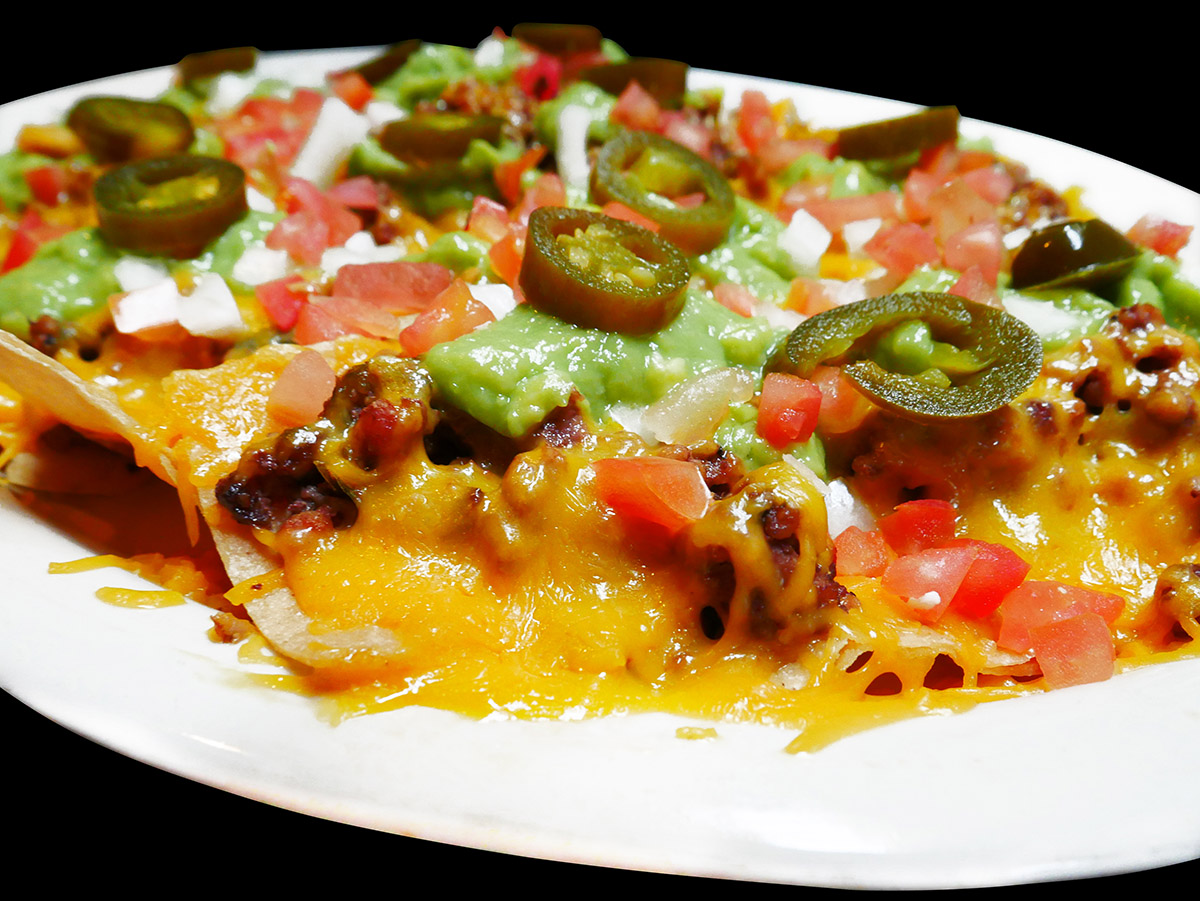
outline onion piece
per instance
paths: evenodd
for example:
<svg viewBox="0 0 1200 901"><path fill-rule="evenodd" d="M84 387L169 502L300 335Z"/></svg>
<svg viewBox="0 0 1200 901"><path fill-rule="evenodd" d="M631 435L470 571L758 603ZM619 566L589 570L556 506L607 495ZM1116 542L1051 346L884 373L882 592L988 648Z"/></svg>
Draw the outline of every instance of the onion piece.
<svg viewBox="0 0 1200 901"><path fill-rule="evenodd" d="M649 431L659 442L678 444L692 444L710 437L733 404L746 402L754 395L756 377L747 370L735 366L711 370L675 385L661 398L646 409L641 420L642 428Z"/></svg>

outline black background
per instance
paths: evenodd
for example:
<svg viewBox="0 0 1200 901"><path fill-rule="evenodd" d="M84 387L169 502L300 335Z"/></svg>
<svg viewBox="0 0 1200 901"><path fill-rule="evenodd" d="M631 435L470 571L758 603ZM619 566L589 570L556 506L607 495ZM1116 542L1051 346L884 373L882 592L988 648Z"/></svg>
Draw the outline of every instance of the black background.
<svg viewBox="0 0 1200 901"><path fill-rule="evenodd" d="M965 116L1002 123L1086 147L1195 189L1195 81L1188 70L1195 53L1181 29L1141 18L1129 29L1082 15L1074 19L985 7L889 7L886 20L853 6L818 14L797 3L795 14L766 13L748 4L700 14L698 5L672 4L662 20L608 14L588 17L631 53L683 59L695 66L767 76L933 105L956 104ZM237 891L334 885L387 884L397 892L420 890L414 880L430 875L452 890L615 891L794 891L783 887L744 885L527 860L386 835L286 812L171 775L92 744L0 693L4 742L0 756L8 785L3 808L12 827L6 854L16 867L43 855L61 862L53 872L62 879L83 873L92 882L146 885L162 864L172 869L164 888L194 882L200 890ZM244 44L265 50L375 45L413 37L473 46L497 25L507 29L517 21L560 21L564 13L524 6L521 16L499 20L456 5L440 17L391 3L392 13L346 8L341 21L289 19L285 8L208 10L188 3L175 12L161 3L149 10L127 5L77 21L64 14L49 37L44 23L27 36L10 26L5 44L24 50L0 65L0 101L120 72L173 63L187 52ZM1109 877L1085 888L1166 889L1181 875L1196 875L1200 865L1191 863L1144 873ZM1138 786L1123 782L1096 788L1113 794L1113 817L1120 817L1121 794ZM1113 770L1124 781L1137 765L1122 761Z"/></svg>

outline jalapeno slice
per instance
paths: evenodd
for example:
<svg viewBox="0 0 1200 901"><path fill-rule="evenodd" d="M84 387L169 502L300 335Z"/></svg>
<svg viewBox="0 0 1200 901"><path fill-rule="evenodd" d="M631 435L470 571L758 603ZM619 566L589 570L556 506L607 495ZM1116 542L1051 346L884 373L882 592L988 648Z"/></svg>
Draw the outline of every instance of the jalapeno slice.
<svg viewBox="0 0 1200 901"><path fill-rule="evenodd" d="M112 170L96 180L94 192L101 234L113 245L141 254L183 258L195 257L247 211L244 171L234 163L215 158L191 155L181 155L132 163Z"/></svg>
<svg viewBox="0 0 1200 901"><path fill-rule="evenodd" d="M1041 342L1031 328L1002 309L978 304L950 294L918 292L883 296L835 308L807 319L790 334L785 349L787 359L800 375L808 375L821 363L840 365L845 376L880 406L907 417L924 420L960 419L987 414L1009 403L1031 384L1040 371L1043 357ZM880 363L896 365L895 343L911 337L898 333L911 328L915 322L928 328L926 368L901 364L902 372L892 371Z"/></svg>
<svg viewBox="0 0 1200 901"><path fill-rule="evenodd" d="M92 156L101 163L119 163L184 152L193 142L194 130L190 120L180 109L164 103L109 96L95 96L82 99L69 111L66 124L79 138Z"/></svg>
<svg viewBox="0 0 1200 901"><path fill-rule="evenodd" d="M735 213L735 195L727 180L712 164L695 153L664 137L650 132L628 131L620 134L603 145L598 154L591 181L593 199L600 203L617 201L659 224L661 235L690 254L704 253L719 244L727 234ZM677 205L673 198L703 196L699 204Z"/></svg>
<svg viewBox="0 0 1200 901"><path fill-rule="evenodd" d="M928 108L906 116L864 124L839 130L836 144L838 156L856 160L892 159L952 141L957 141L959 114L954 106Z"/></svg>
<svg viewBox="0 0 1200 901"><path fill-rule="evenodd" d="M226 72L244 72L253 69L257 61L258 51L253 47L235 47L190 54L182 58L176 65L176 73L179 81L185 84Z"/></svg>
<svg viewBox="0 0 1200 901"><path fill-rule="evenodd" d="M557 56L568 56L578 53L598 51L601 47L602 37L600 30L591 25L546 23L519 23L512 29L512 36L522 42L546 53Z"/></svg>
<svg viewBox="0 0 1200 901"><path fill-rule="evenodd" d="M422 45L422 41L418 39L411 39L390 45L383 53L350 70L357 73L374 86L385 80L401 68L407 61Z"/></svg>
<svg viewBox="0 0 1200 901"><path fill-rule="evenodd" d="M541 207L531 213L519 284L527 301L535 307L579 326L629 334L641 334L661 329L675 318L683 304L689 272L686 258L674 245L645 228L592 211L555 207Z"/></svg>
<svg viewBox="0 0 1200 901"><path fill-rule="evenodd" d="M686 90L689 65L676 60L642 57L637 57L621 62L587 67L580 72L580 79L594 84L610 94L620 95L627 87L634 80L663 106L669 109L678 109L682 104Z"/></svg>
<svg viewBox="0 0 1200 901"><path fill-rule="evenodd" d="M504 122L500 117L484 115L471 116L448 112L418 113L408 118L394 121L385 125L379 137L380 144L388 152L404 162L439 162L459 159L465 154L473 140L482 140L492 144L499 143Z"/></svg>
<svg viewBox="0 0 1200 901"><path fill-rule="evenodd" d="M1014 256L1011 267L1012 287L1019 290L1079 286L1097 287L1120 278L1134 265L1140 255L1138 248L1123 235L1101 219L1061 222L1040 229L1029 236Z"/></svg>

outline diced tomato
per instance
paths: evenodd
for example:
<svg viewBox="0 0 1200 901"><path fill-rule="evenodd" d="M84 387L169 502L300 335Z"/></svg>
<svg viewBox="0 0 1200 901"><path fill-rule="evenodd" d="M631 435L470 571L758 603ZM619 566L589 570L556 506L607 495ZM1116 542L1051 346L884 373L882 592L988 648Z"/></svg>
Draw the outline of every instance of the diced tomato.
<svg viewBox="0 0 1200 901"><path fill-rule="evenodd" d="M893 191L881 191L869 194L851 196L833 199L827 198L814 199L804 205L804 209L808 212L830 231L834 232L842 230L848 223L869 219L881 219L887 222L898 220L900 212L901 195Z"/></svg>
<svg viewBox="0 0 1200 901"><path fill-rule="evenodd" d="M910 614L924 622L936 622L949 606L978 556L978 549L968 546L955 547L933 547L900 556L886 567L881 579L882 587L906 600Z"/></svg>
<svg viewBox="0 0 1200 901"><path fill-rule="evenodd" d="M517 85L526 95L539 101L551 100L558 95L563 72L563 65L561 60L549 54L539 53L532 63L519 67L514 74Z"/></svg>
<svg viewBox="0 0 1200 901"><path fill-rule="evenodd" d="M636 81L631 81L621 94L610 115L610 120L635 130L652 131L660 131L661 124L662 108L658 101Z"/></svg>
<svg viewBox="0 0 1200 901"><path fill-rule="evenodd" d="M336 184L326 192L327 197L334 202L351 210L377 210L380 206L380 197L379 186L368 176L364 175L347 179Z"/></svg>
<svg viewBox="0 0 1200 901"><path fill-rule="evenodd" d="M1096 613L1107 623L1112 623L1124 609L1124 600L1119 597L1101 592L1056 582L1031 580L1024 582L1005 597L999 607L1001 622L997 643L1004 648L1016 651L1028 651L1032 649L1030 629L1083 613Z"/></svg>
<svg viewBox="0 0 1200 901"><path fill-rule="evenodd" d="M959 152L954 141L950 141L927 149L923 151L915 168L933 175L941 182L945 182L958 172Z"/></svg>
<svg viewBox="0 0 1200 901"><path fill-rule="evenodd" d="M798 277L789 284L789 291L783 305L787 309L809 316L831 309L839 305L835 296L822 279L815 278Z"/></svg>
<svg viewBox="0 0 1200 901"><path fill-rule="evenodd" d="M732 282L720 282L713 289L714 297L718 303L735 313L747 317L753 316L758 304L757 298L745 287Z"/></svg>
<svg viewBox="0 0 1200 901"><path fill-rule="evenodd" d="M518 280L523 259L525 234L524 229L511 229L507 235L494 243L488 251L489 260L493 268L503 281L515 288Z"/></svg>
<svg viewBox="0 0 1200 901"><path fill-rule="evenodd" d="M54 206L66 199L68 180L67 172L60 165L46 165L25 170L24 178L34 197L40 202L49 206Z"/></svg>
<svg viewBox="0 0 1200 901"><path fill-rule="evenodd" d="M834 542L836 571L839 576L860 576L877 577L881 575L892 561L896 559L896 555L877 530L865 531L855 526L849 526L838 535Z"/></svg>
<svg viewBox="0 0 1200 901"><path fill-rule="evenodd" d="M774 447L784 449L797 442L809 440L815 429L821 404L821 392L813 382L796 376L782 373L769 373L764 378L760 396L756 428L756 433Z"/></svg>
<svg viewBox="0 0 1200 901"><path fill-rule="evenodd" d="M898 277L906 276L914 269L922 265L934 265L940 262L940 254L933 236L918 224L905 222L882 228L864 245L864 251Z"/></svg>
<svg viewBox="0 0 1200 901"><path fill-rule="evenodd" d="M624 204L614 201L610 201L601 208L601 212L610 217L633 223L656 233L660 230L660 224L642 215Z"/></svg>
<svg viewBox="0 0 1200 901"><path fill-rule="evenodd" d="M988 285L994 286L1003 261L1004 251L1002 233L994 218L968 226L947 239L943 250L944 262L949 268L962 272L976 267Z"/></svg>
<svg viewBox="0 0 1200 901"><path fill-rule="evenodd" d="M267 247L286 250L294 260L304 265L314 266L319 264L324 249L341 245L362 228L362 220L353 212L331 198L311 183L299 178L287 178L280 199L290 214L278 223L266 238Z"/></svg>
<svg viewBox="0 0 1200 901"><path fill-rule="evenodd" d="M41 245L60 237L70 231L69 227L52 225L46 222L36 210L30 208L22 215L0 268L0 273L5 273L22 265L30 259Z"/></svg>
<svg viewBox="0 0 1200 901"><path fill-rule="evenodd" d="M961 175L962 181L969 186L978 194L991 204L999 204L1008 200L1015 188L1015 181L1011 175L999 166L988 164L966 171ZM962 164L966 166L966 153Z"/></svg>
<svg viewBox="0 0 1200 901"><path fill-rule="evenodd" d="M368 301L351 297L332 296L312 299L308 306L318 306L324 312L343 325L346 333L360 334L383 339L394 339L399 337L400 333L399 323L395 314L391 313Z"/></svg>
<svg viewBox="0 0 1200 901"><path fill-rule="evenodd" d="M497 164L493 171L493 178L502 197L510 207L515 207L520 201L522 194L522 184L524 173L535 168L546 154L547 148L543 145L537 145L524 152L518 159Z"/></svg>
<svg viewBox="0 0 1200 901"><path fill-rule="evenodd" d="M344 265L337 271L332 290L333 296L360 299L393 314L405 314L423 311L431 305L441 292L450 286L454 276L450 269L437 263L429 262L395 261Z"/></svg>
<svg viewBox="0 0 1200 901"><path fill-rule="evenodd" d="M472 296L466 283L459 279L455 279L414 322L400 333L400 340L406 351L413 356L421 355L435 345L462 336L495 319L489 308Z"/></svg>
<svg viewBox="0 0 1200 901"><path fill-rule="evenodd" d="M596 494L600 501L614 509L620 516L656 524L674 533L701 518L707 510L710 495L697 463L674 459L657 457L624 457L598 460L590 464L595 476Z"/></svg>
<svg viewBox="0 0 1200 901"><path fill-rule="evenodd" d="M515 219L519 224L524 225L528 223L528 219L533 210L545 206L565 206L567 202L565 188L559 176L553 173L543 173L524 194L518 207L515 212Z"/></svg>
<svg viewBox="0 0 1200 901"><path fill-rule="evenodd" d="M702 123L691 120L682 111L672 110L664 110L660 122L661 133L666 137L706 159L711 159L713 143L715 136L712 129Z"/></svg>
<svg viewBox="0 0 1200 901"><path fill-rule="evenodd" d="M816 427L824 434L843 434L858 427L876 406L845 377L839 367L817 366L812 375L812 380L820 390L822 398Z"/></svg>
<svg viewBox="0 0 1200 901"><path fill-rule="evenodd" d="M903 207L905 214L910 221L918 223L926 222L930 218L929 197L944 183L936 175L914 168L905 180L903 190Z"/></svg>
<svg viewBox="0 0 1200 901"><path fill-rule="evenodd" d="M299 345L310 345L334 339L340 336L353 333L351 327L318 304L306 303L300 309L293 332L294 339Z"/></svg>
<svg viewBox="0 0 1200 901"><path fill-rule="evenodd" d="M1153 215L1146 215L1137 221L1127 233L1127 237L1133 242L1164 256L1175 257L1189 241L1193 230L1193 226L1184 226Z"/></svg>
<svg viewBox="0 0 1200 901"><path fill-rule="evenodd" d="M336 384L336 376L332 368L321 354L305 348L285 366L269 395L267 403L267 411L286 428L315 421L320 415L326 403L332 395Z"/></svg>
<svg viewBox="0 0 1200 901"><path fill-rule="evenodd" d="M969 266L948 290L949 293L983 304L991 306L999 306L999 299L993 284L989 283L978 266Z"/></svg>
<svg viewBox="0 0 1200 901"><path fill-rule="evenodd" d="M796 140L774 137L764 143L758 152L758 160L763 170L769 174L779 173L801 156L812 152L828 159L832 152L832 144L818 139Z"/></svg>
<svg viewBox="0 0 1200 901"><path fill-rule="evenodd" d="M330 246L330 233L328 224L308 209L288 216L278 222L267 236L265 243L270 249L285 250L292 259L301 264L311 266L319 265L324 250Z"/></svg>
<svg viewBox="0 0 1200 901"><path fill-rule="evenodd" d="M1108 623L1098 614L1087 612L1029 628L1031 648L1041 670L1047 687L1053 689L1108 680L1113 675L1116 653Z"/></svg>
<svg viewBox="0 0 1200 901"><path fill-rule="evenodd" d="M995 211L992 205L961 179L956 179L932 192L928 199L931 226L938 240L945 242L953 235L972 225L995 220Z"/></svg>
<svg viewBox="0 0 1200 901"><path fill-rule="evenodd" d="M509 231L508 210L500 203L483 195L477 195L474 199L468 218L467 232L491 244L505 237Z"/></svg>
<svg viewBox="0 0 1200 901"><path fill-rule="evenodd" d="M359 73L352 70L331 75L330 80L330 85L334 93L353 110L361 112L373 97L373 89L370 83Z"/></svg>
<svg viewBox="0 0 1200 901"><path fill-rule="evenodd" d="M232 115L215 120L212 126L224 143L225 156L250 171L258 170L271 177L278 177L277 168L289 165L301 148L316 120L323 102L323 96L315 90L300 87L289 100L273 97L248 99Z"/></svg>
<svg viewBox="0 0 1200 901"><path fill-rule="evenodd" d="M953 539L957 513L952 505L944 500L932 499L920 499L902 503L895 507L893 512L879 519L878 527L890 546L902 556L946 544Z"/></svg>
<svg viewBox="0 0 1200 901"><path fill-rule="evenodd" d="M771 107L764 93L756 90L743 91L740 109L737 114L737 133L743 144L751 154L756 154L762 145L777 134L777 126L771 114Z"/></svg>
<svg viewBox="0 0 1200 901"><path fill-rule="evenodd" d="M981 619L991 615L999 606L1005 597L1019 586L1029 571L1030 565L1010 549L1002 545L971 539L956 539L946 542L947 547L973 547L978 553L952 602L952 609L964 616Z"/></svg>
<svg viewBox="0 0 1200 901"><path fill-rule="evenodd" d="M304 280L300 275L293 275L254 286L255 295L270 319L275 328L281 331L288 331L295 327L299 318L301 309L308 299L308 292L303 290Z"/></svg>

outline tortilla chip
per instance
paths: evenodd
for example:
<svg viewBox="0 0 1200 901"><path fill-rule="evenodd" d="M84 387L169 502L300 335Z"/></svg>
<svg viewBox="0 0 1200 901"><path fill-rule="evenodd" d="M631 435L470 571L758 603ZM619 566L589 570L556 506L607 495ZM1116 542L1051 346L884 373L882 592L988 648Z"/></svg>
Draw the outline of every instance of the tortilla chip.
<svg viewBox="0 0 1200 901"><path fill-rule="evenodd" d="M138 464L150 469L160 478L173 485L178 483L174 464L163 455L153 451L149 436L136 420L122 409L110 391L87 382L58 362L35 349L11 334L0 330L0 377L30 403L45 409L58 420L99 443L112 444L115 439L133 449Z"/></svg>

